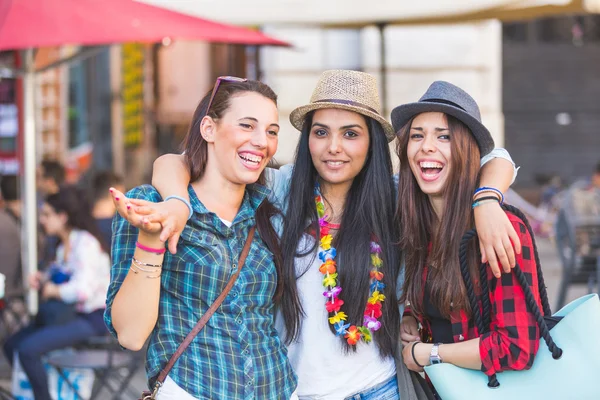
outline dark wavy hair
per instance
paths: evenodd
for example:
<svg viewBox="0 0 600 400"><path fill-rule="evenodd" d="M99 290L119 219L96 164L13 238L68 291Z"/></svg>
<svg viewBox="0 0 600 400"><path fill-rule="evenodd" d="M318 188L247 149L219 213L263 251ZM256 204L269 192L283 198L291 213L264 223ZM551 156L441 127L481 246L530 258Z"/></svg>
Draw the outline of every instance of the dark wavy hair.
<svg viewBox="0 0 600 400"><path fill-rule="evenodd" d="M451 170L443 190L445 202L445 212L441 219L437 217L427 195L422 192L411 170L407 156L407 149L412 123L412 119L400 130L397 149L400 165L397 220L400 227L401 245L405 259L405 277L402 300L410 301L412 311L417 315L423 315L422 293L424 289L422 276L425 265L429 265L431 300L445 318L449 318L452 310L464 310L470 314L470 307L460 270L458 250L463 234L475 225L471 205L473 192L477 186L480 167L480 151L474 138L467 126L454 117L446 115L451 139ZM471 242L469 250L469 264L472 277L478 282L478 252L476 240ZM431 242L431 252L427 249Z"/></svg>
<svg viewBox="0 0 600 400"><path fill-rule="evenodd" d="M392 164L387 140L381 124L371 118L365 117L370 136L370 141L367 159L360 173L355 177L347 195L339 231L333 244L337 251L339 283L343 288L340 298L344 300L344 310L348 316L348 323L362 326L364 312L370 290L370 243L373 235L382 248L384 293L387 299L383 302L382 328L373 334L382 356L394 355L399 325L399 316L395 290L399 266L397 250L397 227L393 222L395 192L392 174ZM307 271L296 272L295 257L311 255L316 258L318 242L304 253L298 253L297 246L303 234L310 230L315 231L318 238L319 226L314 197L314 189L318 174L312 162L308 144L313 113L309 113L306 117L297 148L282 239L283 267L285 290L280 304L287 333L285 340L288 344L297 339L304 315L295 281ZM349 352L350 346L344 341L345 348Z"/></svg>
<svg viewBox="0 0 600 400"><path fill-rule="evenodd" d="M54 209L55 213L65 213L67 216L67 225L69 228L83 230L88 232L94 236L100 244L102 249L108 254L110 254L110 243L106 243L101 235L96 221L93 217L91 211L91 203L85 192L81 189L74 186L62 186L58 193L47 196L45 202Z"/></svg>
<svg viewBox="0 0 600 400"><path fill-rule="evenodd" d="M269 86L261 82L253 80L243 82L221 82L212 102L210 110L206 110L212 93L212 89L206 93L195 110L188 132L183 143L183 149L187 166L190 172L191 182L195 182L202 177L205 171L208 158L208 146L200 132L201 121L206 115L216 120L220 119L229 108L231 98L237 95L250 92L257 93L270 100L277 106L277 95ZM277 276L277 287L274 298L277 302L280 298L283 291L282 260L279 238L271 222L271 218L281 213L268 199L265 199L258 208L255 215L257 231L269 250L273 253ZM264 185L265 180L263 170L257 182Z"/></svg>

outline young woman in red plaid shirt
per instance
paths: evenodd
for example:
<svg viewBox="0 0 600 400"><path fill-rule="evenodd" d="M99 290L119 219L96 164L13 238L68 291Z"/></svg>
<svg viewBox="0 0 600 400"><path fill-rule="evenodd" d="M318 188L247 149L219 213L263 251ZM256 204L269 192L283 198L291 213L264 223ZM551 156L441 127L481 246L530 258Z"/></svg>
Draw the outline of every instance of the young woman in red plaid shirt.
<svg viewBox="0 0 600 400"><path fill-rule="evenodd" d="M490 331L482 335L477 332L459 266L459 245L463 234L474 226L473 209L482 203L500 201L502 194L492 189L480 189L473 203L473 195L478 187L480 159L494 144L490 133L480 122L478 107L472 98L459 88L445 82L437 82L427 91L440 92L409 107L401 106L392 114L393 123L402 123L399 133L398 154L400 159L399 206L402 211L400 221L402 244L406 265L406 269L402 300L410 302L402 318L401 337L404 345L403 358L408 368L414 371L422 371L423 367L432 363L444 362L471 369L480 369L488 375L505 370L519 370L531 368L539 343L539 332L533 315L528 312L523 291L512 273L505 273L497 279L488 267L487 278L492 311ZM540 303L536 266L532 252L532 239L521 220L515 216L507 213L522 245L522 253L516 255L516 261L529 280L536 300ZM481 262L477 247L469 249L469 266L473 280L476 294L480 293L478 268ZM513 246L509 241L504 246Z"/></svg>

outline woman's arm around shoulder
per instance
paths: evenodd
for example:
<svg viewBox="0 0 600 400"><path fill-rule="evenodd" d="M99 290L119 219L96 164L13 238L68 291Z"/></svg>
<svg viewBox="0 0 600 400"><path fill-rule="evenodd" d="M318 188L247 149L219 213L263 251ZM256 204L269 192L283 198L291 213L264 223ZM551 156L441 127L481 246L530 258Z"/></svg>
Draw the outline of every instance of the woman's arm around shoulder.
<svg viewBox="0 0 600 400"><path fill-rule="evenodd" d="M539 329L533 314L528 311L525 294L513 270L511 273L505 273L499 278L495 278L488 271L488 276L492 309L496 311L492 316L491 330L480 337L480 353L483 366L482 370L488 375L506 370L521 370L531 368L534 358L539 346ZM511 213L506 214L518 235L522 246L521 254L516 254L516 263L525 276L538 304L541 309L540 290L538 280L538 270L534 254L533 238L522 220L517 216Z"/></svg>

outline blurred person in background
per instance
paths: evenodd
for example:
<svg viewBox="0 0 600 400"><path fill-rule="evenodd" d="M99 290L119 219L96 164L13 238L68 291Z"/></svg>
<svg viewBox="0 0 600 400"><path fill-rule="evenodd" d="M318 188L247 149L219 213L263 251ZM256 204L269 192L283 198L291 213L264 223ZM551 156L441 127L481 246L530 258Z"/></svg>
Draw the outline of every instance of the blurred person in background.
<svg viewBox="0 0 600 400"><path fill-rule="evenodd" d="M110 263L107 244L103 242L91 213L91 209L82 192L74 187L62 187L60 191L47 197L40 212L40 223L48 234L56 236L59 240L54 263L45 273L38 271L29 278L29 284L34 289L40 290L40 307L34 322L9 338L4 345L4 351L7 359L11 364L16 350L23 369L29 379L36 400L50 400L47 376L41 357L51 351L80 343L92 336L107 334L103 321L106 293L109 285Z"/></svg>
<svg viewBox="0 0 600 400"><path fill-rule="evenodd" d="M595 188L599 190L600 190L600 162L597 163L599 164L597 164L593 175L591 181L591 185Z"/></svg>
<svg viewBox="0 0 600 400"><path fill-rule="evenodd" d="M92 209L92 215L97 223L100 233L104 239L104 242L110 245L112 238L112 220L116 211L109 189L112 187L122 192L126 192L123 183L123 179L118 175L111 171L100 171L93 176L91 188L95 202Z"/></svg>
<svg viewBox="0 0 600 400"><path fill-rule="evenodd" d="M47 196L58 192L60 188L64 183L66 174L64 166L60 162L52 160L43 160L38 167L36 182L38 194L38 213L41 208ZM47 233L41 236L40 253L38 264L41 269L48 265L54 258L57 245L58 239L52 235Z"/></svg>
<svg viewBox="0 0 600 400"><path fill-rule="evenodd" d="M18 187L18 177L14 175L7 175L0 178L0 190L1 196L4 201L4 205L0 212L0 273L4 274L6 278L5 283L5 295L8 296L12 293L16 294L22 292L23 286L23 279L21 267L20 240L20 232L21 202L19 198Z"/></svg>
<svg viewBox="0 0 600 400"><path fill-rule="evenodd" d="M45 197L49 195L57 193L65 181L65 168L60 162L52 160L43 160L37 170L37 187L39 194Z"/></svg>

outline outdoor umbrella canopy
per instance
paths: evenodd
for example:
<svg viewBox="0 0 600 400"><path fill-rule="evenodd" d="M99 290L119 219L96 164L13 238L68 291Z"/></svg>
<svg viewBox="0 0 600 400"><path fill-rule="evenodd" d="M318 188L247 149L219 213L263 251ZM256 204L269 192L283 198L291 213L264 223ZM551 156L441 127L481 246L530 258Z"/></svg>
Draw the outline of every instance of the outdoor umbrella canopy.
<svg viewBox="0 0 600 400"><path fill-rule="evenodd" d="M25 50L21 68L11 74L23 77L23 127L22 196L23 203L22 224L22 261L25 274L37 271L37 205L35 179L36 163L36 137L34 101L35 93L34 79L36 72L34 65L34 50L40 47L68 45L97 46L116 43L137 42L147 43L162 42L165 38L251 45L289 46L289 44L267 36L258 31L211 21L131 0L0 0L0 50ZM37 312L37 291L29 290L28 307L31 313ZM41 68L40 70L51 68L75 58L91 54L85 50L78 55ZM0 67L0 79L7 70Z"/></svg>
<svg viewBox="0 0 600 400"><path fill-rule="evenodd" d="M197 17L187 15L131 0L1 0L0 5L0 50L12 50L72 44L77 45L95 45L128 42L160 42L165 38L256 45L269 45L288 46L285 42L269 37L257 31L231 25L223 24Z"/></svg>

